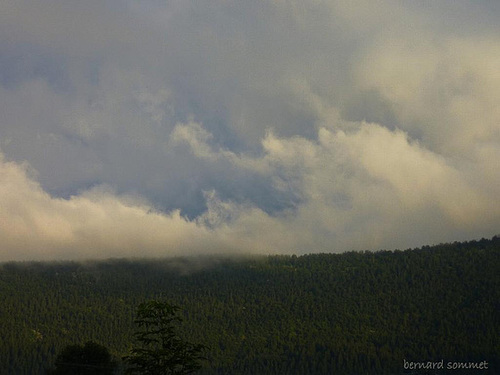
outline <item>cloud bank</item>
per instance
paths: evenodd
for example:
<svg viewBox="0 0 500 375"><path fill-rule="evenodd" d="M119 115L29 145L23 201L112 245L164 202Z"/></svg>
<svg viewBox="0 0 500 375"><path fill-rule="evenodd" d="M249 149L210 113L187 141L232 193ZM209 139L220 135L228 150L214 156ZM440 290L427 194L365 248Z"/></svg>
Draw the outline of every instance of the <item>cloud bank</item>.
<svg viewBox="0 0 500 375"><path fill-rule="evenodd" d="M216 253L300 253L411 247L432 243L496 235L500 226L500 108L500 35L498 2L443 1L438 4L397 1L281 1L246 2L138 1L6 0L0 6L0 260L92 258Z"/></svg>

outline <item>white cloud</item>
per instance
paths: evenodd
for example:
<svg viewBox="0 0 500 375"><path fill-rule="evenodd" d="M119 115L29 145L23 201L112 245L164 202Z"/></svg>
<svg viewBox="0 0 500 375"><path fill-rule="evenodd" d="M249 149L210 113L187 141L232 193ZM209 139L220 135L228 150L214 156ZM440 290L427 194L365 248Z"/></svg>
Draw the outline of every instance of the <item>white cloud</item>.
<svg viewBox="0 0 500 375"><path fill-rule="evenodd" d="M161 213L148 204L129 197L120 197L103 188L97 188L67 199L55 198L44 192L36 181L27 174L28 166L6 161L2 158L0 162L0 205L2 209L0 221L1 260L72 258L98 258L132 256L163 256L176 254L199 253L208 249L213 252L224 251L208 230L180 216L179 211L174 211L168 214Z"/></svg>
<svg viewBox="0 0 500 375"><path fill-rule="evenodd" d="M0 3L0 147L11 162L2 161L2 204L10 209L3 211L0 232L5 241L2 258L113 256L129 255L139 248L149 255L164 253L163 243L180 252L222 250L285 252L333 251L399 247L498 234L499 217L497 201L500 183L500 101L498 1L443 0L437 4L394 1L283 1L239 2L231 0L195 1L139 1L7 0ZM144 197L150 204L124 199L127 194ZM26 172L24 159L37 171L36 178ZM98 186L111 186L113 192L94 189Z"/></svg>
<svg viewBox="0 0 500 375"><path fill-rule="evenodd" d="M394 112L398 115L401 126L420 135L423 141L438 152L448 154L473 153L476 145L482 142L500 142L500 111L497 104L500 100L500 74L496 67L500 65L500 38L488 39L478 37L466 39L453 37L435 40L432 35L421 34L414 37L399 38L395 37L384 39L367 52L365 58L359 62L358 73L358 85L365 90L377 89L392 105Z"/></svg>
<svg viewBox="0 0 500 375"><path fill-rule="evenodd" d="M256 166L256 173L269 175L277 190L290 190L301 198L294 208L271 215L249 203L239 203L219 198L215 191L206 193L207 210L193 221L181 217L178 210L163 214L149 204L130 197L119 196L104 188L96 188L66 199L56 198L46 193L29 173L28 165L0 160L0 186L2 259L101 258L116 256L149 256L230 251L276 253L324 251L415 246L443 240L443 233L448 233L446 240L464 238L475 233L491 233L500 218L500 207L494 198L499 191L487 192L467 184L462 171L453 168L441 157L413 142L401 131L390 131L376 124L360 123L357 130L349 132L321 129L315 142L300 137L278 138L271 133L262 141L265 154L257 160L243 154L238 158L225 151L214 151L206 143L212 136L198 124L179 125L177 134L196 140L188 145L206 151L196 153L196 157L218 160L226 159L250 170ZM194 129L197 136L188 132Z"/></svg>
<svg viewBox="0 0 500 375"><path fill-rule="evenodd" d="M298 137L286 139L278 138L271 133L262 141L265 154L259 159L238 164L248 166L259 166L258 172L270 175L277 189L290 190L301 198L295 210L288 210L271 216L253 207L244 206L238 207L227 202L211 203L210 207L217 207L217 220L223 233L239 233L238 238L249 242L255 237L254 248L278 251L323 251L414 246L440 241L446 232L450 237L446 240L453 240L453 236L463 238L474 233L494 233L500 214L500 207L494 198L499 191L486 193L484 189L468 184L470 171L457 169L440 156L409 140L407 134L399 130L391 131L377 124L359 123L357 129L349 132L320 129L317 142ZM210 158L225 158L227 154L211 151ZM191 147L209 148L206 144L190 143ZM222 216L232 220L219 220ZM207 155L197 154L202 158Z"/></svg>

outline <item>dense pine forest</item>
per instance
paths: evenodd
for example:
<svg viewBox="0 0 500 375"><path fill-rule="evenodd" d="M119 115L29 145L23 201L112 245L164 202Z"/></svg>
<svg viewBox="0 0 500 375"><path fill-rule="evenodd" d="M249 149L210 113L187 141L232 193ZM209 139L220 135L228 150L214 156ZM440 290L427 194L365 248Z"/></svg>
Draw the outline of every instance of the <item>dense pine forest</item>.
<svg viewBox="0 0 500 375"><path fill-rule="evenodd" d="M354 252L339 254L313 254L301 256L264 256L240 258L220 257L193 257L147 260L113 260L89 262L9 262L0 265L0 374L43 374L52 366L58 353L68 344L81 344L91 340L107 347L118 361L130 350L133 331L133 321L137 305L149 299L162 299L179 306L183 321L178 329L184 338L207 346L209 359L200 373L207 374L385 374L426 373L405 368L405 362L444 361L445 369L429 373L470 373L491 374L500 373L500 236L492 239L440 245L402 251ZM446 363L488 362L488 370L446 370Z"/></svg>

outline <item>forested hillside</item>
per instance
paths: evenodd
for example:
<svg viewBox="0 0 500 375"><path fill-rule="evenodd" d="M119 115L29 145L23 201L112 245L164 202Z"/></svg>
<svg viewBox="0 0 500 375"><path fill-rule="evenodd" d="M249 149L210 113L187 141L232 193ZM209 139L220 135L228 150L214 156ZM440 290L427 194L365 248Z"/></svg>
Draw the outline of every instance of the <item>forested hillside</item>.
<svg viewBox="0 0 500 375"><path fill-rule="evenodd" d="M185 339L208 345L210 361L201 373L212 374L390 374L411 373L403 368L404 361L488 361L488 370L475 370L482 374L500 373L500 236L493 239L441 245L412 250L294 256L274 256L241 258L207 257L146 260L112 260L96 262L26 263L5 263L0 266L0 374L37 374L52 366L55 357L65 345L91 340L106 346L118 359L128 352L132 338L134 313L138 304L148 299L161 298L180 306L184 321L180 329Z"/></svg>

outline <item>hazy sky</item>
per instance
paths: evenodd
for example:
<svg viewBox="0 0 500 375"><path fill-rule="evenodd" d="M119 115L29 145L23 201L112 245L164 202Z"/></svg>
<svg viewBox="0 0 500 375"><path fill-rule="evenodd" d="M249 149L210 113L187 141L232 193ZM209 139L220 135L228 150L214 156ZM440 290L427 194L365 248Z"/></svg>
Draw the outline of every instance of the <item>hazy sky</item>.
<svg viewBox="0 0 500 375"><path fill-rule="evenodd" d="M91 258L206 253L302 253L405 248L442 242L493 236L500 233L500 4L497 0L385 1L249 0L1 0L0 5L0 260Z"/></svg>

